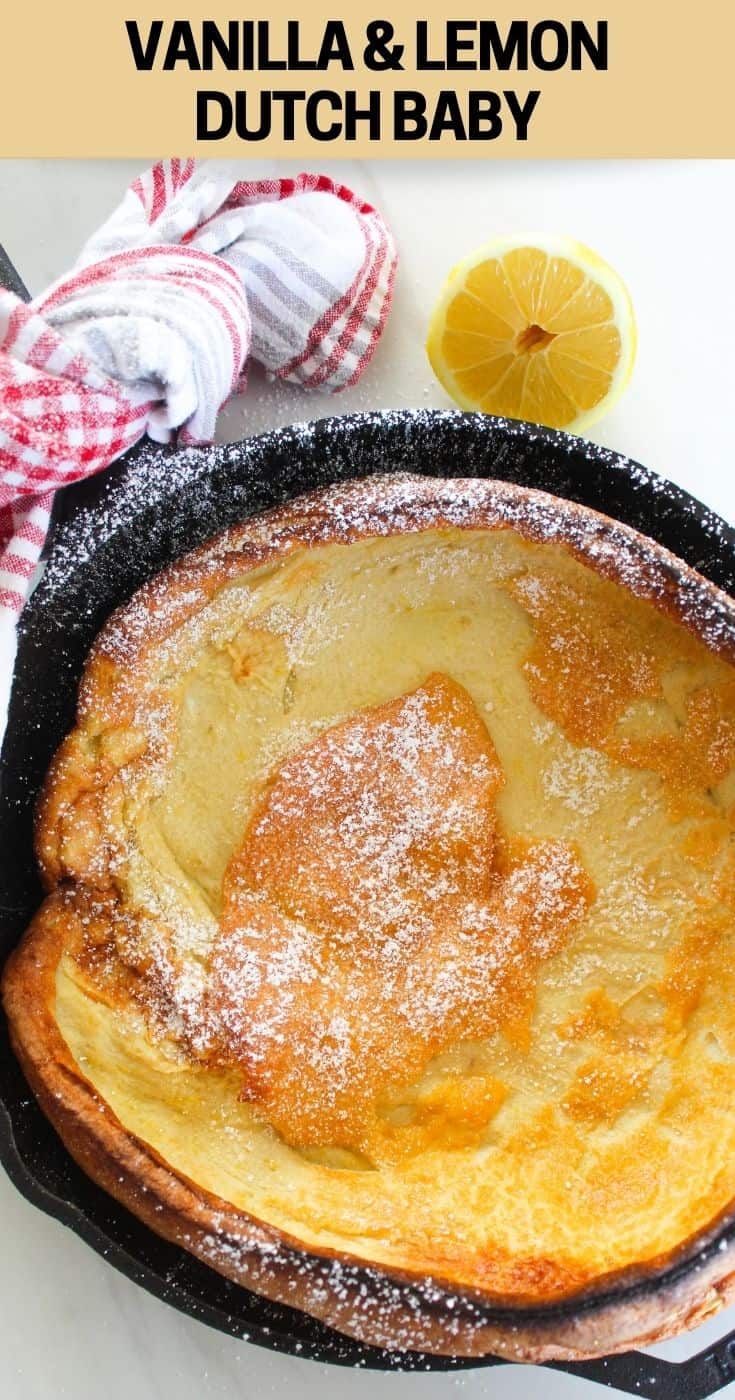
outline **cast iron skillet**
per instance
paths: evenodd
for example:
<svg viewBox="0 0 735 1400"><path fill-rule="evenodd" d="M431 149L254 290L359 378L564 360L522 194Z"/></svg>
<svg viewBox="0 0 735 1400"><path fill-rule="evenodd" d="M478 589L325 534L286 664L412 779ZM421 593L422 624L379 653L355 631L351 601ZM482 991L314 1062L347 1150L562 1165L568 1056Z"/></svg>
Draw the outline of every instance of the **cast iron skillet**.
<svg viewBox="0 0 735 1400"><path fill-rule="evenodd" d="M395 470L454 476L491 476L545 489L609 513L660 541L725 590L735 593L735 531L686 494L631 461L570 436L515 422L445 411L406 411L331 418L285 429L228 446L176 452L147 445L134 450L110 471L68 490L59 501L46 573L23 614L10 718L0 761L0 960L12 949L39 903L41 892L32 853L32 814L38 790L54 750L73 722L76 688L88 648L110 611L166 564L230 524L309 489L354 476ZM225 1332L273 1349L333 1363L381 1369L442 1370L501 1363L393 1353L366 1347L289 1308L271 1303L227 1281L184 1251L160 1239L91 1182L74 1163L35 1102L10 1051L4 1021L0 1025L0 1160L26 1198L69 1226L126 1275L181 1310ZM559 1368L642 1396L696 1397L711 1394L735 1376L735 1332L710 1349L679 1365L634 1353ZM698 1262L689 1259L670 1272L674 1275Z"/></svg>

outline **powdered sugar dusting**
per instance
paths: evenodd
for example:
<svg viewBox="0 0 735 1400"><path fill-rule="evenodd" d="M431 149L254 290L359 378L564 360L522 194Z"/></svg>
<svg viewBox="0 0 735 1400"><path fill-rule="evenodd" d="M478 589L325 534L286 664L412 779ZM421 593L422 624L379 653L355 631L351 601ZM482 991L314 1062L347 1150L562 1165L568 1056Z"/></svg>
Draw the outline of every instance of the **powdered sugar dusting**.
<svg viewBox="0 0 735 1400"><path fill-rule="evenodd" d="M175 920L170 940L148 939L152 1004L172 1034L185 1034L193 1051L242 1070L245 1093L289 1141L301 1146L339 1145L377 1156L396 1153L395 1133L387 1144L379 1112L382 1096L417 1079L434 1054L463 1039L487 1035L510 1014L538 964L558 950L588 908L591 889L573 851L561 841L533 841L506 871L496 867L495 799L504 778L487 731L466 691L443 676L434 676L413 693L351 717L297 751L274 775L225 877L223 918L213 941L209 981L196 960L182 976L182 950Z"/></svg>
<svg viewBox="0 0 735 1400"><path fill-rule="evenodd" d="M592 749L579 749L558 757L544 770L542 780L544 792L548 796L559 800L572 811L582 816L590 816L598 809L609 787L613 770L611 763L605 756ZM615 777L618 783L625 780L616 772Z"/></svg>

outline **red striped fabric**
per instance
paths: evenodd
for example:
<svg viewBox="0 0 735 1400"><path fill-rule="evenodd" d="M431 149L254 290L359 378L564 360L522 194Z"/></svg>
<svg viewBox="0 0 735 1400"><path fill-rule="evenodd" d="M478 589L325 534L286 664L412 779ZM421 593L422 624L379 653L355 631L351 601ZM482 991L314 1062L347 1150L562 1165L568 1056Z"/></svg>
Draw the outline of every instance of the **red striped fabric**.
<svg viewBox="0 0 735 1400"><path fill-rule="evenodd" d="M363 372L381 336L392 295L397 253L390 232L374 207L325 175L303 173L294 178L236 181L190 159L159 162L134 181L119 208L87 244L76 268L28 305L0 289L0 731L3 723L2 658L9 652L2 638L15 624L44 545L54 490L103 469L147 432L159 441L195 442L210 439L220 404L241 384L250 352L272 377L293 381L306 388L337 390L355 382Z"/></svg>

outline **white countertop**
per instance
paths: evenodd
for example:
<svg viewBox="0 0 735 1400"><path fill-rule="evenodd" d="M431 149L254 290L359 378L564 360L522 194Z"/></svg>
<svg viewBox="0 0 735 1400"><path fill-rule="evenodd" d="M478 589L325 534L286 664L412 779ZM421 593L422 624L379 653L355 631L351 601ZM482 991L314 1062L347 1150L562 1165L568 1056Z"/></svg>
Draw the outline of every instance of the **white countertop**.
<svg viewBox="0 0 735 1400"><path fill-rule="evenodd" d="M691 491L730 521L735 521L735 477L730 410L735 394L735 284L731 234L735 221L735 162L613 162L581 163L469 162L336 164L324 161L320 167L377 204L391 222L402 254L394 305L382 344L361 383L337 397L272 386L253 373L248 394L228 405L221 415L220 436L231 440L297 419L378 407L447 405L422 351L426 322L443 277L458 258L497 232L546 230L569 233L596 248L627 280L639 321L639 355L631 387L616 407L590 434L595 440L630 455ZM67 1230L27 1205L0 1172L0 1314L3 1318L0 1381L2 1400L100 1400L213 1400L220 1397L287 1397L297 1390L308 1400L359 1400L367 1396L393 1400L544 1396L551 1400L604 1394L588 1382L556 1373L513 1367L448 1375L380 1375L339 1370L267 1352L218 1334L176 1312L125 1280ZM0 162L0 238L33 294L69 267L86 236L108 214L139 167L135 162ZM696 1333L655 1350L673 1359L687 1356L735 1324L735 1310ZM272 171L261 162L247 162L247 174Z"/></svg>

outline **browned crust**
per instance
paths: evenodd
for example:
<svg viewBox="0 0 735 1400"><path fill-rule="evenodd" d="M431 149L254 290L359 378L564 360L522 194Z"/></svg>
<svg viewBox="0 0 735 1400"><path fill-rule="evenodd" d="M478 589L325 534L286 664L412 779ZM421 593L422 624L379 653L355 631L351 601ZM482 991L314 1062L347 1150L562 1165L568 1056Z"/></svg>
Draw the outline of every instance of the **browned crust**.
<svg viewBox="0 0 735 1400"><path fill-rule="evenodd" d="M706 1268L688 1274L679 1283L631 1300L608 1301L563 1318L557 1314L526 1320L509 1308L506 1321L488 1317L479 1293L460 1290L433 1280L427 1289L397 1271L377 1270L338 1252L307 1253L285 1234L232 1207L175 1172L154 1150L128 1132L77 1066L53 1016L56 970L69 933L68 897L59 893L49 898L8 962L3 982L3 997L14 1049L40 1105L55 1126L70 1153L89 1176L162 1237L185 1248L225 1276L276 1301L293 1306L370 1345L464 1356L501 1355L518 1361L577 1360L654 1342L699 1323L735 1298L735 1250L720 1251ZM656 1273L667 1260L638 1274Z"/></svg>
<svg viewBox="0 0 735 1400"><path fill-rule="evenodd" d="M578 506L503 483L393 478L357 483L316 494L234 529L157 577L111 619L94 644L80 688L78 726L62 745L47 777L37 825L38 850L50 895L6 966L2 989L14 1049L41 1105L76 1160L93 1179L163 1237L186 1248L226 1276L270 1298L294 1306L373 1346L471 1356L493 1353L517 1360L581 1359L652 1342L699 1323L735 1297L735 1246L720 1251L673 1283L619 1298L620 1287L654 1279L711 1237L720 1222L665 1257L606 1277L577 1298L575 1311L537 1308L532 1318L495 1297L365 1263L334 1251L315 1251L213 1196L176 1172L148 1146L128 1132L75 1064L54 1017L56 970L75 920L72 895L58 884L72 874L61 859L60 825L79 799L103 787L119 765L99 737L122 730L130 716L136 674L145 652L199 610L225 581L300 547L351 542L372 536L448 528L513 528L530 539L555 539L600 573L634 588L728 656L735 659L735 627L732 601L664 550L630 530Z"/></svg>

